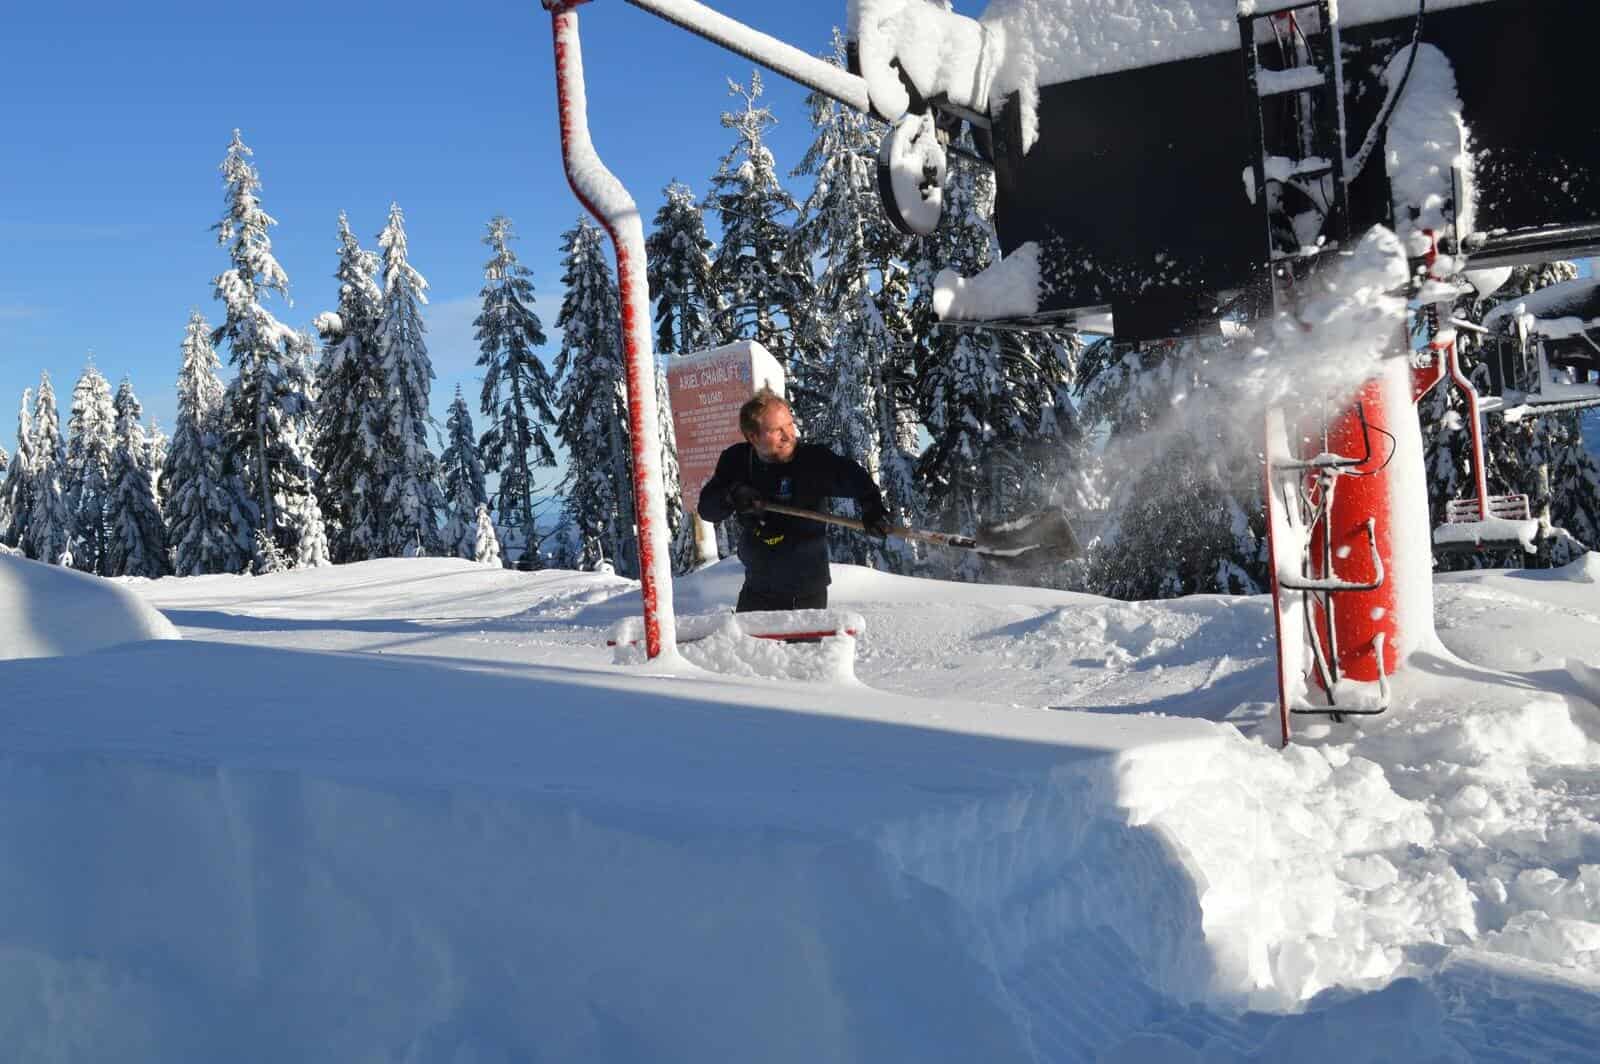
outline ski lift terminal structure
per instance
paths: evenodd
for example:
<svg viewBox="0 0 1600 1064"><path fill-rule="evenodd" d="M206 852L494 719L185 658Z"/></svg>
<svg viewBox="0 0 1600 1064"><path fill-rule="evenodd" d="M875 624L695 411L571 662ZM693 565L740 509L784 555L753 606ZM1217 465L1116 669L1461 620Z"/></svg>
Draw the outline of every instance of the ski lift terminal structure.
<svg viewBox="0 0 1600 1064"><path fill-rule="evenodd" d="M879 187L889 219L909 232L928 232L937 220L944 165L964 127L979 163L994 167L996 225L1004 261L1029 267L1030 298L962 308L946 297L941 314L983 327L1059 329L1109 317L1115 339L1139 344L1219 332L1223 324L1292 316L1305 284L1381 225L1398 234L1411 281L1400 285L1425 333L1420 348L1399 327L1391 356L1356 390L1316 409L1264 409L1266 497L1277 625L1281 738L1288 742L1292 715L1382 713L1389 705L1388 677L1432 636L1432 568L1416 402L1445 378L1466 395L1474 444L1474 497L1454 505L1441 544L1528 536L1527 499L1489 496L1482 458L1480 417L1496 409L1529 412L1600 404L1600 292L1592 281L1533 296L1480 326L1451 319L1450 307L1467 282L1491 292L1511 266L1600 253L1600 107L1578 105L1592 95L1591 42L1600 36L1600 2L1577 0L1198 0L1164 11L1162 1L994 0L978 20L917 0L850 0L847 71L690 0L627 1L891 126L880 152ZM564 158L572 188L615 240L622 293L647 654L671 653L674 640L661 482L642 229L635 204L595 155L586 128L575 0L542 0L553 17ZM1393 161L1408 145L1390 138L1399 116L1424 122L1445 163L1401 173ZM1457 343L1463 332L1490 351L1495 394L1481 397L1461 372ZM1163 29L1105 47L1130 11L1168 19Z"/></svg>

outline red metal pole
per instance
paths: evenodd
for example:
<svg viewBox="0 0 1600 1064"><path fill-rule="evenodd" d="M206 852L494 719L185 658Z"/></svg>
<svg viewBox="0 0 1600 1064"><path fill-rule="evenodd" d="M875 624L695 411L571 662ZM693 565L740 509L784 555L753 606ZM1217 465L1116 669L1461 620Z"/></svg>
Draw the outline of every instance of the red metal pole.
<svg viewBox="0 0 1600 1064"><path fill-rule="evenodd" d="M642 223L635 202L597 155L589 135L581 49L575 8L586 0L542 0L552 16L563 160L569 183L578 199L609 233L616 252L625 358L634 491L646 651L651 659L676 648L664 484L661 473L662 446L656 397L654 356L649 324L649 296L645 272L646 256Z"/></svg>

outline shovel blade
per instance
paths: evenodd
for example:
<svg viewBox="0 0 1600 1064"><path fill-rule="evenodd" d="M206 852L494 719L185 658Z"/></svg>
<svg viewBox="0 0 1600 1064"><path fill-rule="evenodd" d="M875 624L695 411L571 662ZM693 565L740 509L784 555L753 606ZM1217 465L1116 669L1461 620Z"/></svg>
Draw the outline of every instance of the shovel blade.
<svg viewBox="0 0 1600 1064"><path fill-rule="evenodd" d="M1074 558L1082 555L1081 547L1063 510L1051 509L981 526L975 538L977 552L997 558L1033 562Z"/></svg>

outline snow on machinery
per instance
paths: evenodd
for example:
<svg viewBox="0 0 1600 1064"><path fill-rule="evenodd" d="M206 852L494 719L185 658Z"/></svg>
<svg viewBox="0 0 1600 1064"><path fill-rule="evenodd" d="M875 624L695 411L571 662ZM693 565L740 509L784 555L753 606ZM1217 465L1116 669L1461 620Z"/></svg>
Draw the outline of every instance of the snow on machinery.
<svg viewBox="0 0 1600 1064"><path fill-rule="evenodd" d="M1219 332L1226 322L1297 321L1335 362L1339 322L1307 312L1338 263L1367 252L1400 299L1342 306L1357 317L1390 316L1382 352L1341 392L1289 399L1267 418L1267 497L1279 631L1281 724L1287 742L1290 713L1381 713L1389 704L1386 678L1432 636L1431 558L1416 401L1447 375L1476 403L1476 392L1460 373L1455 348L1464 331L1447 313L1466 283L1490 292L1509 266L1600 251L1600 110L1561 105L1586 96L1589 44L1600 30L1600 4L1580 0L993 0L977 20L916 0L852 0L848 9L851 71L842 71L689 0L629 1L891 125L880 153L880 188L889 217L913 233L936 225L947 152L963 125L997 179L996 224L1004 260L976 279L941 275L934 305L945 320L1014 328L1060 328L1108 320L1117 339L1143 343ZM1589 328L1514 325L1520 351L1543 361L1516 402L1600 403L1600 384L1575 394L1550 387L1551 340L1592 340ZM1478 473L1474 535L1521 513L1491 497ZM1414 350L1406 334L1406 295L1428 334ZM1381 225L1399 237L1382 247L1366 236ZM1531 311L1515 321L1559 321Z"/></svg>

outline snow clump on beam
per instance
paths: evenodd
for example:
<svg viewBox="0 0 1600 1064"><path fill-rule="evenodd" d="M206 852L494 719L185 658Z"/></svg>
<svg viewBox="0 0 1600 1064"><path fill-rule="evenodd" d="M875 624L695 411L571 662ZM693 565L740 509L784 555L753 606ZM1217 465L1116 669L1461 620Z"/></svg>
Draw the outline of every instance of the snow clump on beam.
<svg viewBox="0 0 1600 1064"><path fill-rule="evenodd" d="M944 94L951 103L980 113L997 114L1012 93L1019 96L1024 153L1038 136L1038 87L1239 49L1238 16L1254 14L1259 5L1253 0L992 0L976 21L919 0L852 0L849 10L850 36L858 42L861 67L874 108L890 121L906 111L910 97L900 79L903 74L925 100ZM1417 0L1339 0L1339 23L1345 27L1416 15ZM1489 0L1428 0L1429 14Z"/></svg>
<svg viewBox="0 0 1600 1064"><path fill-rule="evenodd" d="M950 103L978 112L986 110L989 97L987 81L992 70L997 39L991 38L981 23L918 0L850 0L847 18L852 38L857 42L861 69L874 110L891 121L906 113L912 102L902 77L910 81L924 99L943 94Z"/></svg>
<svg viewBox="0 0 1600 1064"><path fill-rule="evenodd" d="M1452 63L1438 48L1424 44L1416 47L1415 63L1411 61L1412 47L1404 47L1392 57L1383 77L1391 102L1404 79L1404 89L1394 107L1387 129L1385 159L1399 235L1416 254L1425 253L1430 245L1424 231L1443 234L1452 220L1448 213L1453 207L1458 236L1471 232L1475 194L1472 178L1472 158L1466 147L1467 133ZM1460 177L1459 202L1455 202L1457 173Z"/></svg>
<svg viewBox="0 0 1600 1064"><path fill-rule="evenodd" d="M1038 312L1040 278L1039 245L1029 240L1007 256L971 278L966 278L949 269L942 270L936 277L933 304L937 317L944 321L984 321L1005 318L1030 316Z"/></svg>

